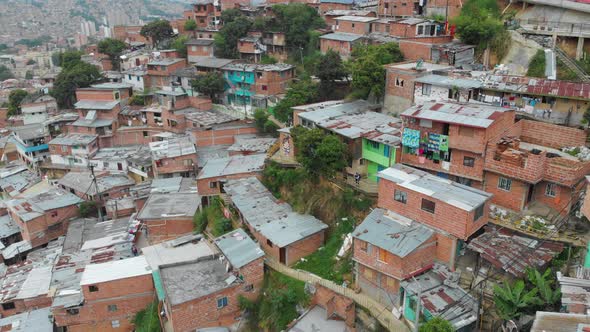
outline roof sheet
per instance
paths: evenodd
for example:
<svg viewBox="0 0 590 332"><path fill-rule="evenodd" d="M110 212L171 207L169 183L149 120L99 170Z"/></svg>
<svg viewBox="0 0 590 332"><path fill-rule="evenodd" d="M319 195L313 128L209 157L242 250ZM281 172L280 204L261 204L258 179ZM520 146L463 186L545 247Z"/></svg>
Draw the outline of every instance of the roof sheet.
<svg viewBox="0 0 590 332"><path fill-rule="evenodd" d="M401 141L401 129L402 125L400 119L382 113L367 111L363 111L355 114L346 114L315 122L317 126L324 128L337 134L352 139L369 136L376 139L382 134L386 134L390 136L390 141L389 145L398 145Z"/></svg>
<svg viewBox="0 0 590 332"><path fill-rule="evenodd" d="M58 184L66 187L75 189L76 191L90 195L96 195L96 186L92 185L92 177L90 172L83 171L85 172L69 172L57 182ZM95 174L99 192L102 193L106 192L114 188L123 187L129 187L135 184L133 180L127 176L122 174L105 174Z"/></svg>
<svg viewBox="0 0 590 332"><path fill-rule="evenodd" d="M315 123L318 123L350 114L357 114L374 108L375 106L364 100L356 100L351 102L337 101L330 103L321 103L306 105L301 105L294 108L297 110L302 109L306 111L298 113L298 117Z"/></svg>
<svg viewBox="0 0 590 332"><path fill-rule="evenodd" d="M336 33L331 33L323 35L320 36L320 39L324 39L340 41L352 42L357 40L363 38L363 35L354 34L350 33L334 32Z"/></svg>
<svg viewBox="0 0 590 332"><path fill-rule="evenodd" d="M457 87L461 89L471 89L480 88L484 85L481 81L474 79L463 78L459 78L441 75L430 74L422 77L416 78L415 81L416 82L429 84L437 86L450 87Z"/></svg>
<svg viewBox="0 0 590 332"><path fill-rule="evenodd" d="M354 237L383 249L399 257L405 257L424 243L434 235L434 231L408 218L402 216L394 212L378 208L373 210L353 232Z"/></svg>
<svg viewBox="0 0 590 332"><path fill-rule="evenodd" d="M247 152L251 152L266 153L270 148L278 140L275 138L263 138L253 137L255 138L247 137L243 137L235 136L235 143L228 148L229 151Z"/></svg>
<svg viewBox="0 0 590 332"><path fill-rule="evenodd" d="M471 211L483 204L492 197L492 194L442 178L420 170L400 164L397 164L378 173L378 177L395 183L402 187L431 197L466 211Z"/></svg>
<svg viewBox="0 0 590 332"><path fill-rule="evenodd" d="M196 148L194 144L187 135L182 137L177 137L168 139L161 141L153 142L149 143L149 145L152 155L153 160L158 160L166 158L172 158L182 156L190 155L196 153Z"/></svg>
<svg viewBox="0 0 590 332"><path fill-rule="evenodd" d="M239 268L259 258L264 256L264 252L241 228L225 234L215 239L214 242L229 261L234 268Z"/></svg>
<svg viewBox="0 0 590 332"><path fill-rule="evenodd" d="M47 144L74 146L72 145L87 145L91 143L97 139L97 135L84 134L74 133L67 134L63 134L56 137Z"/></svg>
<svg viewBox="0 0 590 332"><path fill-rule="evenodd" d="M5 332L53 332L53 323L50 318L51 314L51 308L42 308L21 313L0 319L0 329Z"/></svg>
<svg viewBox="0 0 590 332"><path fill-rule="evenodd" d="M81 278L80 285L87 285L122 279L151 274L151 269L143 255L131 258L99 264L90 264L86 266Z"/></svg>
<svg viewBox="0 0 590 332"><path fill-rule="evenodd" d="M149 199L145 203L138 215L137 218L141 220L167 219L176 218L192 218L200 205L200 196L195 193L169 193L163 194L155 193L150 195Z"/></svg>
<svg viewBox="0 0 590 332"><path fill-rule="evenodd" d="M186 120L196 123L201 127L209 127L215 124L228 123L239 119L234 116L223 112L212 110L206 111L197 111L185 114Z"/></svg>
<svg viewBox="0 0 590 332"><path fill-rule="evenodd" d="M294 68L294 66L289 64L284 63L268 64L257 64L235 63L230 63L223 67L222 70L245 71L249 72L254 71L282 71L289 70Z"/></svg>
<svg viewBox="0 0 590 332"><path fill-rule="evenodd" d="M6 202L7 207L21 219L26 222L42 216L48 211L69 206L76 205L84 201L75 195L58 188L51 188L50 190L25 198L14 199Z"/></svg>
<svg viewBox="0 0 590 332"><path fill-rule="evenodd" d="M582 314L572 314L557 312L549 312L537 311L533 324L530 331L533 332L583 332L590 327L590 315Z"/></svg>
<svg viewBox="0 0 590 332"><path fill-rule="evenodd" d="M6 215L2 216L0 216L0 239L3 239L10 236L21 232L18 226L7 213Z"/></svg>
<svg viewBox="0 0 590 332"><path fill-rule="evenodd" d="M506 91L510 91L527 94L554 96L564 98L590 99L590 83L583 83L566 81L535 78L509 75L501 75L493 74L484 77L483 82L485 88Z"/></svg>
<svg viewBox="0 0 590 332"><path fill-rule="evenodd" d="M189 62L194 63L194 67L199 67L214 68L218 69L231 63L237 60L232 59L227 59L211 57L197 56L190 56L189 54L188 58Z"/></svg>
<svg viewBox="0 0 590 332"><path fill-rule="evenodd" d="M311 215L303 215L292 211L291 207L285 203L279 203L257 178L253 177L239 179L229 179L223 188L230 197L233 203L252 227L279 247L283 247L321 231L327 228L328 226Z"/></svg>
<svg viewBox="0 0 590 332"><path fill-rule="evenodd" d="M359 16L339 16L341 17L337 17L334 19L341 21L364 22L363 23L371 22L376 20L379 19L375 17Z"/></svg>
<svg viewBox="0 0 590 332"><path fill-rule="evenodd" d="M80 118L71 124L74 126L95 128L111 126L113 123L113 119L99 119L89 120L84 118Z"/></svg>
<svg viewBox="0 0 590 332"><path fill-rule="evenodd" d="M74 107L77 109L101 110L111 110L116 107L119 103L119 101L110 101L90 100L81 100L75 103Z"/></svg>
<svg viewBox="0 0 590 332"><path fill-rule="evenodd" d="M190 234L173 240L167 241L154 245L142 248L141 250L152 270L158 270L161 266L170 265L186 262L191 262L206 257L213 257L216 253L213 249L205 240L201 240L202 236Z"/></svg>
<svg viewBox="0 0 590 332"><path fill-rule="evenodd" d="M259 172L263 170L266 158L266 154L254 154L250 155L236 155L225 158L215 159L211 159L205 164L197 177L198 180L214 177L253 172Z"/></svg>
<svg viewBox="0 0 590 332"><path fill-rule="evenodd" d="M426 103L410 107L400 115L404 116L435 121L439 122L457 124L473 127L482 128L487 128L494 122L495 114L514 110L481 103L466 103L444 102L424 102Z"/></svg>

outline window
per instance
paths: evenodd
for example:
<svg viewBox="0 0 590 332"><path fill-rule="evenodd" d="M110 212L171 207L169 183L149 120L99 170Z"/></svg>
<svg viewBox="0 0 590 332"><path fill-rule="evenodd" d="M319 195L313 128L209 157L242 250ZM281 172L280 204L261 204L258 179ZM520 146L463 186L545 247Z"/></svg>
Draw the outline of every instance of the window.
<svg viewBox="0 0 590 332"><path fill-rule="evenodd" d="M186 166L192 166L193 164L193 163L192 159L187 159L183 160L183 165Z"/></svg>
<svg viewBox="0 0 590 332"><path fill-rule="evenodd" d="M385 157L389 157L390 155L390 146L386 145L384 145L384 149L383 154Z"/></svg>
<svg viewBox="0 0 590 332"><path fill-rule="evenodd" d="M422 199L421 205L421 209L425 211L430 213L434 213L435 211L435 202L426 199Z"/></svg>
<svg viewBox="0 0 590 332"><path fill-rule="evenodd" d="M432 128L432 120L422 119L420 119L420 126L426 128Z"/></svg>
<svg viewBox="0 0 590 332"><path fill-rule="evenodd" d="M476 221L483 216L484 212L484 204L482 204L476 208L475 211L474 217L474 221Z"/></svg>
<svg viewBox="0 0 590 332"><path fill-rule="evenodd" d="M432 85L430 84L423 84L422 87L422 95L429 96L431 95L431 89Z"/></svg>
<svg viewBox="0 0 590 332"><path fill-rule="evenodd" d="M268 89L267 85L262 85L262 89L263 91L267 91Z"/></svg>
<svg viewBox="0 0 590 332"><path fill-rule="evenodd" d="M266 242L268 246L272 248L273 246L273 244L271 240L267 239Z"/></svg>
<svg viewBox="0 0 590 332"><path fill-rule="evenodd" d="M374 150L378 150L379 148L379 143L374 141L367 141L368 145L369 148Z"/></svg>
<svg viewBox="0 0 590 332"><path fill-rule="evenodd" d="M113 328L117 328L120 327L120 323L119 320L113 320L111 323L111 324Z"/></svg>
<svg viewBox="0 0 590 332"><path fill-rule="evenodd" d="M137 75L136 79L139 83L140 80L140 77L138 76Z"/></svg>
<svg viewBox="0 0 590 332"><path fill-rule="evenodd" d="M555 197L556 195L556 185L553 183L549 183L546 185L545 194L546 196L551 197Z"/></svg>
<svg viewBox="0 0 590 332"><path fill-rule="evenodd" d="M389 287L396 287L396 279L395 279L391 277L385 277L387 278L386 285Z"/></svg>
<svg viewBox="0 0 590 332"><path fill-rule="evenodd" d="M148 137L148 131L143 131L143 137Z"/></svg>
<svg viewBox="0 0 590 332"><path fill-rule="evenodd" d="M105 169L109 167L109 163L107 162L103 162L103 168L105 168Z"/></svg>
<svg viewBox="0 0 590 332"><path fill-rule="evenodd" d="M217 182L213 181L211 182L209 182L209 188L217 188Z"/></svg>
<svg viewBox="0 0 590 332"><path fill-rule="evenodd" d="M194 53L195 52L197 51L197 46L192 46L191 49Z"/></svg>
<svg viewBox="0 0 590 332"><path fill-rule="evenodd" d="M387 258L388 254L386 250L382 249L379 249L379 261L383 262L387 262Z"/></svg>
<svg viewBox="0 0 590 332"><path fill-rule="evenodd" d="M404 85L404 80L399 78L396 78L395 85L395 86L399 87L403 87Z"/></svg>
<svg viewBox="0 0 590 332"><path fill-rule="evenodd" d="M79 309L77 308L68 308L70 309L66 309L66 312L71 315L75 315L79 314Z"/></svg>
<svg viewBox="0 0 590 332"><path fill-rule="evenodd" d="M117 305L108 305L108 311L111 312L116 312L117 310Z"/></svg>
<svg viewBox="0 0 590 332"><path fill-rule="evenodd" d="M8 310L15 309L15 305L14 302L9 302L5 303L2 303L2 306L3 310Z"/></svg>
<svg viewBox="0 0 590 332"><path fill-rule="evenodd" d="M262 78L262 72L256 72L257 78L260 79Z"/></svg>
<svg viewBox="0 0 590 332"><path fill-rule="evenodd" d="M501 177L499 177L498 184L498 188L506 191L510 191L511 189L511 184L512 180L507 178Z"/></svg>
<svg viewBox="0 0 590 332"><path fill-rule="evenodd" d="M128 76L129 81L130 80L132 79L132 78L130 74Z"/></svg>
<svg viewBox="0 0 590 332"><path fill-rule="evenodd" d="M224 297L217 299L217 308L219 309L227 306L228 305L228 301L227 297Z"/></svg>
<svg viewBox="0 0 590 332"><path fill-rule="evenodd" d="M402 203L405 204L407 203L407 193L396 189L394 192L394 200Z"/></svg>
<svg viewBox="0 0 590 332"><path fill-rule="evenodd" d="M470 167L474 167L475 158L469 157L464 157L463 164L465 166Z"/></svg>
<svg viewBox="0 0 590 332"><path fill-rule="evenodd" d="M58 215L58 211L56 210L57 211L52 211L51 213L51 217L57 217Z"/></svg>
<svg viewBox="0 0 590 332"><path fill-rule="evenodd" d="M352 28L355 28L355 24L353 22L352 24Z"/></svg>
<svg viewBox="0 0 590 332"><path fill-rule="evenodd" d="M373 278L373 272L372 270L368 268L364 268L364 273L363 273L366 279L372 280Z"/></svg>
<svg viewBox="0 0 590 332"><path fill-rule="evenodd" d="M119 92L115 92L114 94L114 98L118 100L120 97L120 93Z"/></svg>
<svg viewBox="0 0 590 332"><path fill-rule="evenodd" d="M367 245L368 243L364 241L359 241L359 249L362 251L367 252L367 247L368 247Z"/></svg>
<svg viewBox="0 0 590 332"><path fill-rule="evenodd" d="M89 288L89 292L97 292L98 290L98 286L94 285L90 285Z"/></svg>

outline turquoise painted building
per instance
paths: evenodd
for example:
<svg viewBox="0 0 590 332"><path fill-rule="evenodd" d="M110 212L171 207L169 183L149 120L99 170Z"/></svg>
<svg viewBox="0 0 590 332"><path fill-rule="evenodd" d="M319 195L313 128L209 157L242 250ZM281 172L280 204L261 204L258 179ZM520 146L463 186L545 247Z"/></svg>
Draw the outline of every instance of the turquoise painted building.
<svg viewBox="0 0 590 332"><path fill-rule="evenodd" d="M227 102L231 104L240 105L250 105L251 101L251 97L255 94L255 73L252 71L248 71L248 69L242 70L232 67L231 70L224 70L224 76L226 80Z"/></svg>
<svg viewBox="0 0 590 332"><path fill-rule="evenodd" d="M377 142L363 137L362 146L362 157L365 161L367 166L367 178L376 182L378 181L377 173L395 164L396 156L396 151L395 146L391 146L384 143Z"/></svg>

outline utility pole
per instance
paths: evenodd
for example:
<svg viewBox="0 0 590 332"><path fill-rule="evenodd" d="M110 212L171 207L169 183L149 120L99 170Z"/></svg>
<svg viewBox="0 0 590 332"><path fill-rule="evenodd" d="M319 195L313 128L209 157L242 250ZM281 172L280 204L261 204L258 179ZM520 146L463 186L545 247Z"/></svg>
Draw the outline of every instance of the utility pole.
<svg viewBox="0 0 590 332"><path fill-rule="evenodd" d="M446 0L445 15L445 34L448 34L449 28L448 12L449 6L449 0Z"/></svg>
<svg viewBox="0 0 590 332"><path fill-rule="evenodd" d="M98 214L99 221L103 221L102 212L102 208L99 189L97 183L96 178L94 173L94 169L95 165L89 164L89 168L91 172L92 180L93 183L95 187L96 193L96 199Z"/></svg>

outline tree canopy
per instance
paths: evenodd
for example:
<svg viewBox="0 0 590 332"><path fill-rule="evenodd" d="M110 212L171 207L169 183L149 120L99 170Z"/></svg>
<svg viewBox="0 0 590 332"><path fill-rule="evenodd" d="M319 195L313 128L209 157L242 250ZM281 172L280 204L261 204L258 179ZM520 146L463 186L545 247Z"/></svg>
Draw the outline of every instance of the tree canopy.
<svg viewBox="0 0 590 332"><path fill-rule="evenodd" d="M352 77L352 85L354 96L360 98L366 99L371 95L377 98L383 97L385 90L386 71L384 65L390 63L400 62L404 59L397 43L386 43L386 44L362 46L353 48L352 58L347 65Z"/></svg>
<svg viewBox="0 0 590 332"><path fill-rule="evenodd" d="M182 57L187 57L187 47L186 42L188 41L188 37L184 35L180 35L173 40L171 44L171 48L175 49L180 55Z"/></svg>
<svg viewBox="0 0 590 332"><path fill-rule="evenodd" d="M209 96L213 100L215 100L217 95L222 93L225 89L225 79L221 73L216 73L212 72L207 74L199 75L191 81L191 85L194 90L202 94Z"/></svg>
<svg viewBox="0 0 590 332"><path fill-rule="evenodd" d="M435 317L430 320L424 324L420 325L419 330L419 332L454 332L455 330L451 323L439 317Z"/></svg>
<svg viewBox="0 0 590 332"><path fill-rule="evenodd" d="M83 53L81 51L71 50L70 51L60 52L56 58L58 59L58 63L57 65L65 69L71 68L72 67L80 62L81 62L81 57Z"/></svg>
<svg viewBox="0 0 590 332"><path fill-rule="evenodd" d="M293 138L297 153L296 156L297 160L306 170L311 176L325 176L330 177L346 167L348 158L346 145L336 136L331 134L326 134L323 130L318 128L310 129L298 126L291 129L291 134Z"/></svg>
<svg viewBox="0 0 590 332"><path fill-rule="evenodd" d="M469 0L464 5L459 16L454 20L457 28L457 35L462 42L473 45L478 45L487 47L497 35L501 34L504 29L503 23L499 18L501 15L497 4L495 0Z"/></svg>
<svg viewBox="0 0 590 332"><path fill-rule="evenodd" d="M98 43L98 52L108 55L115 70L119 70L120 58L123 51L127 48L125 43L119 40L111 38L106 38Z"/></svg>
<svg viewBox="0 0 590 332"><path fill-rule="evenodd" d="M62 61L63 69L57 76L50 94L55 98L61 108L72 108L75 102L75 89L87 87L99 81L103 78L99 70L96 66L89 64L78 59L77 61Z"/></svg>
<svg viewBox="0 0 590 332"><path fill-rule="evenodd" d="M187 31L194 31L197 29L197 25L196 21L192 19L188 19L184 24L184 29Z"/></svg>
<svg viewBox="0 0 590 332"><path fill-rule="evenodd" d="M140 32L143 37L149 38L156 47L164 40L173 37L174 33L169 21L160 19L159 20L153 21L143 26Z"/></svg>
<svg viewBox="0 0 590 332"><path fill-rule="evenodd" d="M320 79L319 92L321 99L330 99L330 97L334 95L336 87L335 81L346 79L345 78L349 75L339 54L330 49L326 54L320 56L318 60L316 69L315 70L315 75Z"/></svg>
<svg viewBox="0 0 590 332"><path fill-rule="evenodd" d="M277 130L279 129L278 125L269 119L269 115L267 111L263 109L257 109L253 115L257 129L262 133L266 133L271 134L274 136L278 136Z"/></svg>
<svg viewBox="0 0 590 332"><path fill-rule="evenodd" d="M309 78L308 77L302 79L299 81L291 83L290 87L285 96L275 107L275 115L278 120L286 123L291 121L292 109L294 106L306 104L318 101L318 85Z"/></svg>
<svg viewBox="0 0 590 332"><path fill-rule="evenodd" d="M20 89L16 89L11 91L8 97L8 114L12 115L19 114L20 114L21 109L20 107L23 100L25 98L28 96L28 92L24 90Z"/></svg>
<svg viewBox="0 0 590 332"><path fill-rule="evenodd" d="M3 81L11 78L15 78L13 74L8 67L4 65L0 65L0 81Z"/></svg>
<svg viewBox="0 0 590 332"><path fill-rule="evenodd" d="M307 50L311 37L311 31L315 29L325 27L325 22L315 9L302 3L291 3L289 4L280 4L272 6L272 10L275 16L271 22L272 28L285 33L286 41L287 45L295 49L302 48Z"/></svg>
<svg viewBox="0 0 590 332"><path fill-rule="evenodd" d="M230 58L236 58L239 56L237 46L239 39L247 35L248 32L252 25L252 21L246 17L237 9L231 9L222 12L221 18L224 23L223 27L219 31L219 33L215 35L215 47L216 53L219 57Z"/></svg>

